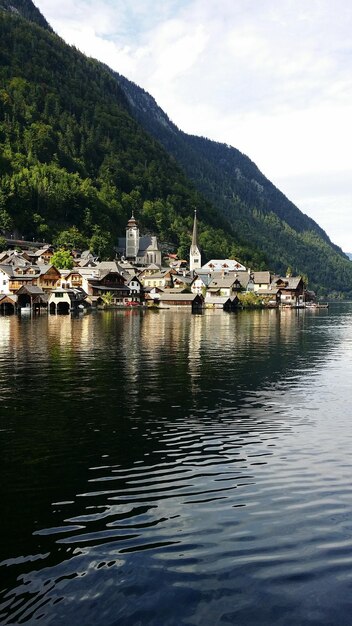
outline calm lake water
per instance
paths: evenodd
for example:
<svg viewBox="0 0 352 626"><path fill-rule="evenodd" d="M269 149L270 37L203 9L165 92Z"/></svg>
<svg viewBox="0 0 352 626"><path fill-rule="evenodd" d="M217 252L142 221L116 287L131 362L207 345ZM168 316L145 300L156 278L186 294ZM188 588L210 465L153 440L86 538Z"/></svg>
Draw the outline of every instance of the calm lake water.
<svg viewBox="0 0 352 626"><path fill-rule="evenodd" d="M321 311L266 311L193 315L183 312L103 312L80 317L0 317L0 525L0 624L19 624L148 626L213 625L346 625L352 622L352 304L340 304Z"/></svg>

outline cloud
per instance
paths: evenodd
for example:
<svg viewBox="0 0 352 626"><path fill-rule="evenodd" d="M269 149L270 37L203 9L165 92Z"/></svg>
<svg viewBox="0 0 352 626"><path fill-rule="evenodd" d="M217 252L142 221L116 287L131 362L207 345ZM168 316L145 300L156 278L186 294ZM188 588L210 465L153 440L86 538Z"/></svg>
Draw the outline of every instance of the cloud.
<svg viewBox="0 0 352 626"><path fill-rule="evenodd" d="M352 243L350 234L352 230L352 214L351 209L352 205L351 170L341 170L325 173L323 177L320 173L278 178L277 183L281 190L306 213L316 220L319 224L328 234L331 240L341 246L344 251L352 252Z"/></svg>

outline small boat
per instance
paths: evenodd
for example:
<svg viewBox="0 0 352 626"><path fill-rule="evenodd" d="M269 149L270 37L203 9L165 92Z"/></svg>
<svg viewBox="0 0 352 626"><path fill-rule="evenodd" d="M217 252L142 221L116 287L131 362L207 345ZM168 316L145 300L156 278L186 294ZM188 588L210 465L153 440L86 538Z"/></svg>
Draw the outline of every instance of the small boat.
<svg viewBox="0 0 352 626"><path fill-rule="evenodd" d="M312 302L308 302L307 304L306 302L306 308L311 309L328 309L330 304L326 303Z"/></svg>

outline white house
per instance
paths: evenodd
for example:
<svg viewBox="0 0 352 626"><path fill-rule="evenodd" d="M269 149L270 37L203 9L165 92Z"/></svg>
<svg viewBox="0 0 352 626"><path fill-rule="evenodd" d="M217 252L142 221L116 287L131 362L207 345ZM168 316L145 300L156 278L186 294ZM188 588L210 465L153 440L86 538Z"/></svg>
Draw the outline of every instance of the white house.
<svg viewBox="0 0 352 626"><path fill-rule="evenodd" d="M9 295L11 292L9 288L9 282L10 278L13 274L13 267L10 265L4 265L0 266L0 294L4 294Z"/></svg>
<svg viewBox="0 0 352 626"><path fill-rule="evenodd" d="M191 292L194 294L204 294L206 290L207 286L207 282L203 280L202 276L197 276L194 280L191 285Z"/></svg>

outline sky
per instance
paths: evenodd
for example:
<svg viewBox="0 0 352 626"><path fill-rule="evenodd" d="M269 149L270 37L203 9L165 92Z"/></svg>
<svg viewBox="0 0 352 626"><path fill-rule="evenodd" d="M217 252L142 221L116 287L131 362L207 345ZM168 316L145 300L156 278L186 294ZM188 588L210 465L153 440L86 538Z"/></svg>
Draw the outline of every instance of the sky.
<svg viewBox="0 0 352 626"><path fill-rule="evenodd" d="M57 33L68 43L73 45L89 56L99 59L149 92L174 123L185 132L202 136L234 146L249 157L270 180L305 213L312 217L344 251L352 252L352 3L347 0L33 0Z"/></svg>

